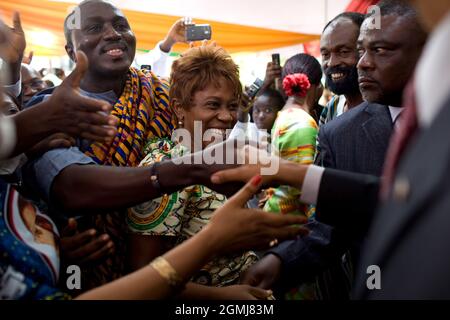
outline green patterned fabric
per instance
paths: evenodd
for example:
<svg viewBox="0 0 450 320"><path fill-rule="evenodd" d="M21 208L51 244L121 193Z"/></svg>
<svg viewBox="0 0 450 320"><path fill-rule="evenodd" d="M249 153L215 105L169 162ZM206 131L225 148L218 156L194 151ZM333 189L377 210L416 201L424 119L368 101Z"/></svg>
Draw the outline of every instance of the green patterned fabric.
<svg viewBox="0 0 450 320"><path fill-rule="evenodd" d="M279 112L272 131L272 153L286 160L302 164L312 164L314 159L316 140L318 129L316 122L308 113L298 108L290 108ZM310 217L313 213L308 206L300 203L300 190L289 186L280 186L266 190L268 199L264 207L265 211L280 213L284 214L289 213L302 214Z"/></svg>
<svg viewBox="0 0 450 320"><path fill-rule="evenodd" d="M173 246L178 244L198 233L211 219L215 210L221 207L226 202L226 197L202 185L194 185L169 195L165 195L159 198L143 203L128 210L127 219L128 228L131 233L146 235L165 236L172 237ZM251 251L242 254L225 256L216 258L203 267L200 271L192 280L201 284L216 286L222 286L235 283L238 279L241 272L257 261L257 255ZM139 166L148 166L154 163L180 155L186 152L180 145L175 146L171 139L155 139L150 140L145 149L146 156Z"/></svg>

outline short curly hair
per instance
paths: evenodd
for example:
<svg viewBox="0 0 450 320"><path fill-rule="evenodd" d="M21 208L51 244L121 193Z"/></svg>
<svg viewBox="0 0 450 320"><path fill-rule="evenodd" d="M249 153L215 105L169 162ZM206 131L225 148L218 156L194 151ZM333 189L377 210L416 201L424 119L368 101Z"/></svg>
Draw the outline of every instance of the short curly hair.
<svg viewBox="0 0 450 320"><path fill-rule="evenodd" d="M239 77L239 68L234 62L231 57L223 48L211 45L196 47L191 48L181 55L172 65L170 80L170 88L169 95L171 104L173 107L175 98L182 108L187 108L191 105L194 94L198 91L205 89L208 85L213 84L218 85L218 81L222 78L230 85L234 92L237 99L240 99L242 92L242 86Z"/></svg>

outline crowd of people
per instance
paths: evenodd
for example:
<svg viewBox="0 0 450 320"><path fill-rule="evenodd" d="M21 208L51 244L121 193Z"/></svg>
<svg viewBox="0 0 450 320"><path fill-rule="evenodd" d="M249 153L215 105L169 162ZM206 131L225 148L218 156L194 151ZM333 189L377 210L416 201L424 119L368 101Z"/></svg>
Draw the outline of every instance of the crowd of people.
<svg viewBox="0 0 450 320"><path fill-rule="evenodd" d="M32 57L24 57L26 44L19 13L15 13L12 28L0 20L0 56L2 60L0 96L0 299L9 299L273 299L316 300L450 298L446 282L450 261L445 255L449 202L449 147L448 138L450 77L445 73L450 25L450 2L445 0L434 1L432 7L427 1L382 0L378 5L379 10L366 15L350 11L337 15L324 26L320 41L321 63L312 56L301 52L288 58L282 67L269 61L262 86L254 98L239 80L239 68L220 43L193 44L175 60L167 73L167 56L175 43L185 41L184 28L193 21L180 18L151 53L152 67L141 66L135 58L136 39L123 11L104 0L84 0L78 6L80 28L71 28L75 10L64 19L65 49L76 68L56 86L49 85L29 63ZM69 287L69 269L78 266L80 285ZM326 89L334 93L325 107L318 104ZM267 169L275 163L277 171L267 174ZM379 19L380 27L374 27L373 19Z"/></svg>

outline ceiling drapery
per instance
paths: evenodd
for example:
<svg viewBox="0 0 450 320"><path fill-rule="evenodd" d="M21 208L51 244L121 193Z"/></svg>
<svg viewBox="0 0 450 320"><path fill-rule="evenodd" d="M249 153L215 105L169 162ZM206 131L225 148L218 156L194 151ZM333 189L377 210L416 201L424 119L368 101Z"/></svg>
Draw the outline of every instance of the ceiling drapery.
<svg viewBox="0 0 450 320"><path fill-rule="evenodd" d="M11 25L12 16L14 11L20 12L23 26L27 37L27 52L32 50L37 55L58 56L65 55L64 47L65 43L63 31L63 22L71 4L49 1L22 0L6 1L2 0L0 4L0 10L7 24ZM294 45L318 39L319 35L313 35L237 25L204 20L195 19L196 23L210 23L213 31L213 40L230 52L257 51ZM141 50L152 49L158 41L162 40L171 26L178 17L127 10L123 10L128 19L137 39L137 48ZM175 46L174 51L183 51L187 46L183 44Z"/></svg>

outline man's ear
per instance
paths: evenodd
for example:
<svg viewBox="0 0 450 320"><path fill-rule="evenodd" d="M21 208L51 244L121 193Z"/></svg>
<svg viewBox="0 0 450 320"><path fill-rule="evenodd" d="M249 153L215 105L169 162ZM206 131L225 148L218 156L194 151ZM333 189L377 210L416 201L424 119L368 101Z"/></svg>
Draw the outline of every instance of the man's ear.
<svg viewBox="0 0 450 320"><path fill-rule="evenodd" d="M77 62L75 51L72 44L66 44L65 47L65 49L69 57L72 61L76 63Z"/></svg>
<svg viewBox="0 0 450 320"><path fill-rule="evenodd" d="M317 104L318 102L322 96L324 91L324 87L321 82L320 84L319 82L319 84L316 89L316 96Z"/></svg>

